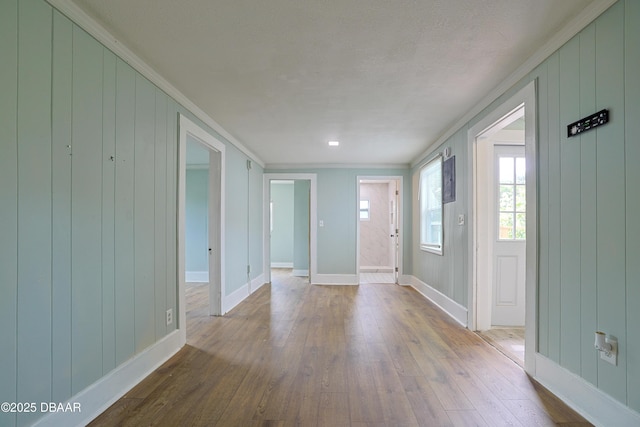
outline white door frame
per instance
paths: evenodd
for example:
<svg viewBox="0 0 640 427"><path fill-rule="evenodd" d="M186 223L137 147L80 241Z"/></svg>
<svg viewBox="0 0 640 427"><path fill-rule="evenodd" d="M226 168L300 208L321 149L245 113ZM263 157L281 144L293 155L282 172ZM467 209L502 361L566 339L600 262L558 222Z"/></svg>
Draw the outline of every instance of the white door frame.
<svg viewBox="0 0 640 427"><path fill-rule="evenodd" d="M224 246L225 234L225 145L186 117L180 113L179 120L178 185L178 306L179 315L177 328L179 329L182 343L186 343L186 309L185 286L185 217L186 171L186 148L188 135L198 140L207 148L220 154L220 177L219 181L220 189L219 238L216 242L208 241L214 254L218 254L219 269L218 276L209 286L209 309L211 315L221 315L225 294L224 290L225 276L225 250ZM209 269L212 270L211 259Z"/></svg>
<svg viewBox="0 0 640 427"><path fill-rule="evenodd" d="M270 249L271 245L270 226L270 212L271 190L270 182L273 180L306 180L310 181L310 212L309 225L310 229L309 252L310 261L309 270L309 280L312 285L317 275L317 175L306 173L265 173L263 176L263 198L264 202L263 209L263 228L264 232L263 245L263 269L267 283L271 283L271 268Z"/></svg>
<svg viewBox="0 0 640 427"><path fill-rule="evenodd" d="M468 132L468 170L470 171L468 179L469 233L468 257L472 261L468 279L468 325L471 330L477 330L477 311L478 295L477 282L478 261L477 257L478 239L478 228L476 224L477 196L476 180L477 164L476 141L477 137L492 127L503 118L524 105L525 109L525 154L527 166L526 178L527 222L526 265L525 355L524 363L525 371L535 375L535 354L537 350L537 308L538 266L537 251L538 245L537 220L537 151L536 82L532 81L510 98L497 107L481 120L470 128Z"/></svg>
<svg viewBox="0 0 640 427"><path fill-rule="evenodd" d="M403 246L402 242L404 233L402 218L403 190L403 176L372 176L368 175L364 176L358 175L356 178L356 210L355 214L356 222L356 267L357 283L360 283L360 228L359 211L360 189L360 181L384 181L388 182L395 181L399 182L398 189L397 205L396 208L397 216L396 220L399 233L398 240L398 256L395 258L397 265L393 266L398 268L397 275L394 271L394 277L396 277L398 282L402 276L403 252Z"/></svg>

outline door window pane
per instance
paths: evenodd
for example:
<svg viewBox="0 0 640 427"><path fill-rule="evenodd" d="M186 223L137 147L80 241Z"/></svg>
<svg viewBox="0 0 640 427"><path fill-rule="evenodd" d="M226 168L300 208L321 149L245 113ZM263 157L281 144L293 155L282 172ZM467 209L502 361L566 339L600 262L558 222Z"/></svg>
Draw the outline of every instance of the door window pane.
<svg viewBox="0 0 640 427"><path fill-rule="evenodd" d="M515 179L516 184L525 184L526 177L526 173L525 158L521 157L517 157L519 158L516 158L516 181Z"/></svg>
<svg viewBox="0 0 640 427"><path fill-rule="evenodd" d="M501 156L498 160L498 198L497 198L499 221L498 240L524 240L526 237L526 190L525 179L526 165L524 157L506 156Z"/></svg>

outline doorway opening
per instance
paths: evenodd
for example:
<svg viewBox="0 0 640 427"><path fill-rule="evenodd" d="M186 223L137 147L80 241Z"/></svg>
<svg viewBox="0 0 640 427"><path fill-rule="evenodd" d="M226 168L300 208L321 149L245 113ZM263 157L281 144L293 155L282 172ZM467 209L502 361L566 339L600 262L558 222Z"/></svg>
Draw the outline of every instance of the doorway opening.
<svg viewBox="0 0 640 427"><path fill-rule="evenodd" d="M473 261L470 273L469 326L495 347L530 372L535 371L535 333L537 278L536 186L535 87L533 82L469 130L470 158L470 219L471 235L469 251Z"/></svg>
<svg viewBox="0 0 640 427"><path fill-rule="evenodd" d="M285 276L292 276L306 278L309 282L310 250L310 181L302 179L276 180L270 180L270 219L269 223L270 235L270 267L272 275Z"/></svg>
<svg viewBox="0 0 640 427"><path fill-rule="evenodd" d="M402 177L370 177L358 176L357 181L357 198L358 202L357 219L357 261L358 283L395 284L399 283L401 259L401 209Z"/></svg>
<svg viewBox="0 0 640 427"><path fill-rule="evenodd" d="M317 231L316 227L317 219L317 187L315 174L289 173L266 173L264 177L263 189L264 199L264 224L263 271L267 272L267 282L271 283L272 269L278 269L272 274L280 276L287 275L306 278L309 283L313 283L317 273L316 243L317 239Z"/></svg>
<svg viewBox="0 0 640 427"><path fill-rule="evenodd" d="M178 302L178 328L181 333L181 338L186 342L189 321L199 318L223 314L224 248L224 144L213 137L185 117L180 115L179 166L178 211Z"/></svg>

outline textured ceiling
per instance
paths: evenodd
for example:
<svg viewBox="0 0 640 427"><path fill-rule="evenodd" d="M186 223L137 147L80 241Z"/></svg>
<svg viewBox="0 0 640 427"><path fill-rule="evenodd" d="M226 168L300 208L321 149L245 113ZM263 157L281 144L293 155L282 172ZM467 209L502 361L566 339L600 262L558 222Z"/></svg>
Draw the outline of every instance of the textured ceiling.
<svg viewBox="0 0 640 427"><path fill-rule="evenodd" d="M78 5L267 164L406 164L412 161L521 64L592 0L326 0L322 1L278 0L263 1L249 0L73 0ZM341 140L339 148L327 148L327 140Z"/></svg>

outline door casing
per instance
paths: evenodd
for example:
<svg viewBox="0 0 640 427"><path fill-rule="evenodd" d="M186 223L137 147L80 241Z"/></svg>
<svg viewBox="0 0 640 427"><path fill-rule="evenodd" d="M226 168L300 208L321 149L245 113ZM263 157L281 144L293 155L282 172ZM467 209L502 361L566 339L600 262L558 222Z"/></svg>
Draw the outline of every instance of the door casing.
<svg viewBox="0 0 640 427"><path fill-rule="evenodd" d="M524 368L529 373L535 376L535 355L537 351L537 312L538 266L537 250L538 246L537 217L537 155L536 80L532 81L469 128L467 136L468 146L468 220L469 234L468 259L472 261L468 273L468 325L471 330L477 330L478 302L478 232L477 215L478 203L477 196L478 192L476 175L477 171L477 138L511 113L524 106L525 110L525 155L527 166L526 178L527 222L525 298L525 355Z"/></svg>
<svg viewBox="0 0 640 427"><path fill-rule="evenodd" d="M178 249L177 253L178 295L178 327L182 343L186 343L186 309L185 286L185 204L186 182L186 155L187 137L190 136L195 139L211 152L210 162L216 161L215 168L210 164L210 173L209 206L215 209L209 209L209 247L212 253L209 258L210 281L209 286L209 309L211 315L220 315L224 306L225 260L224 254L225 228L225 145L186 117L182 113L179 117L178 171Z"/></svg>

